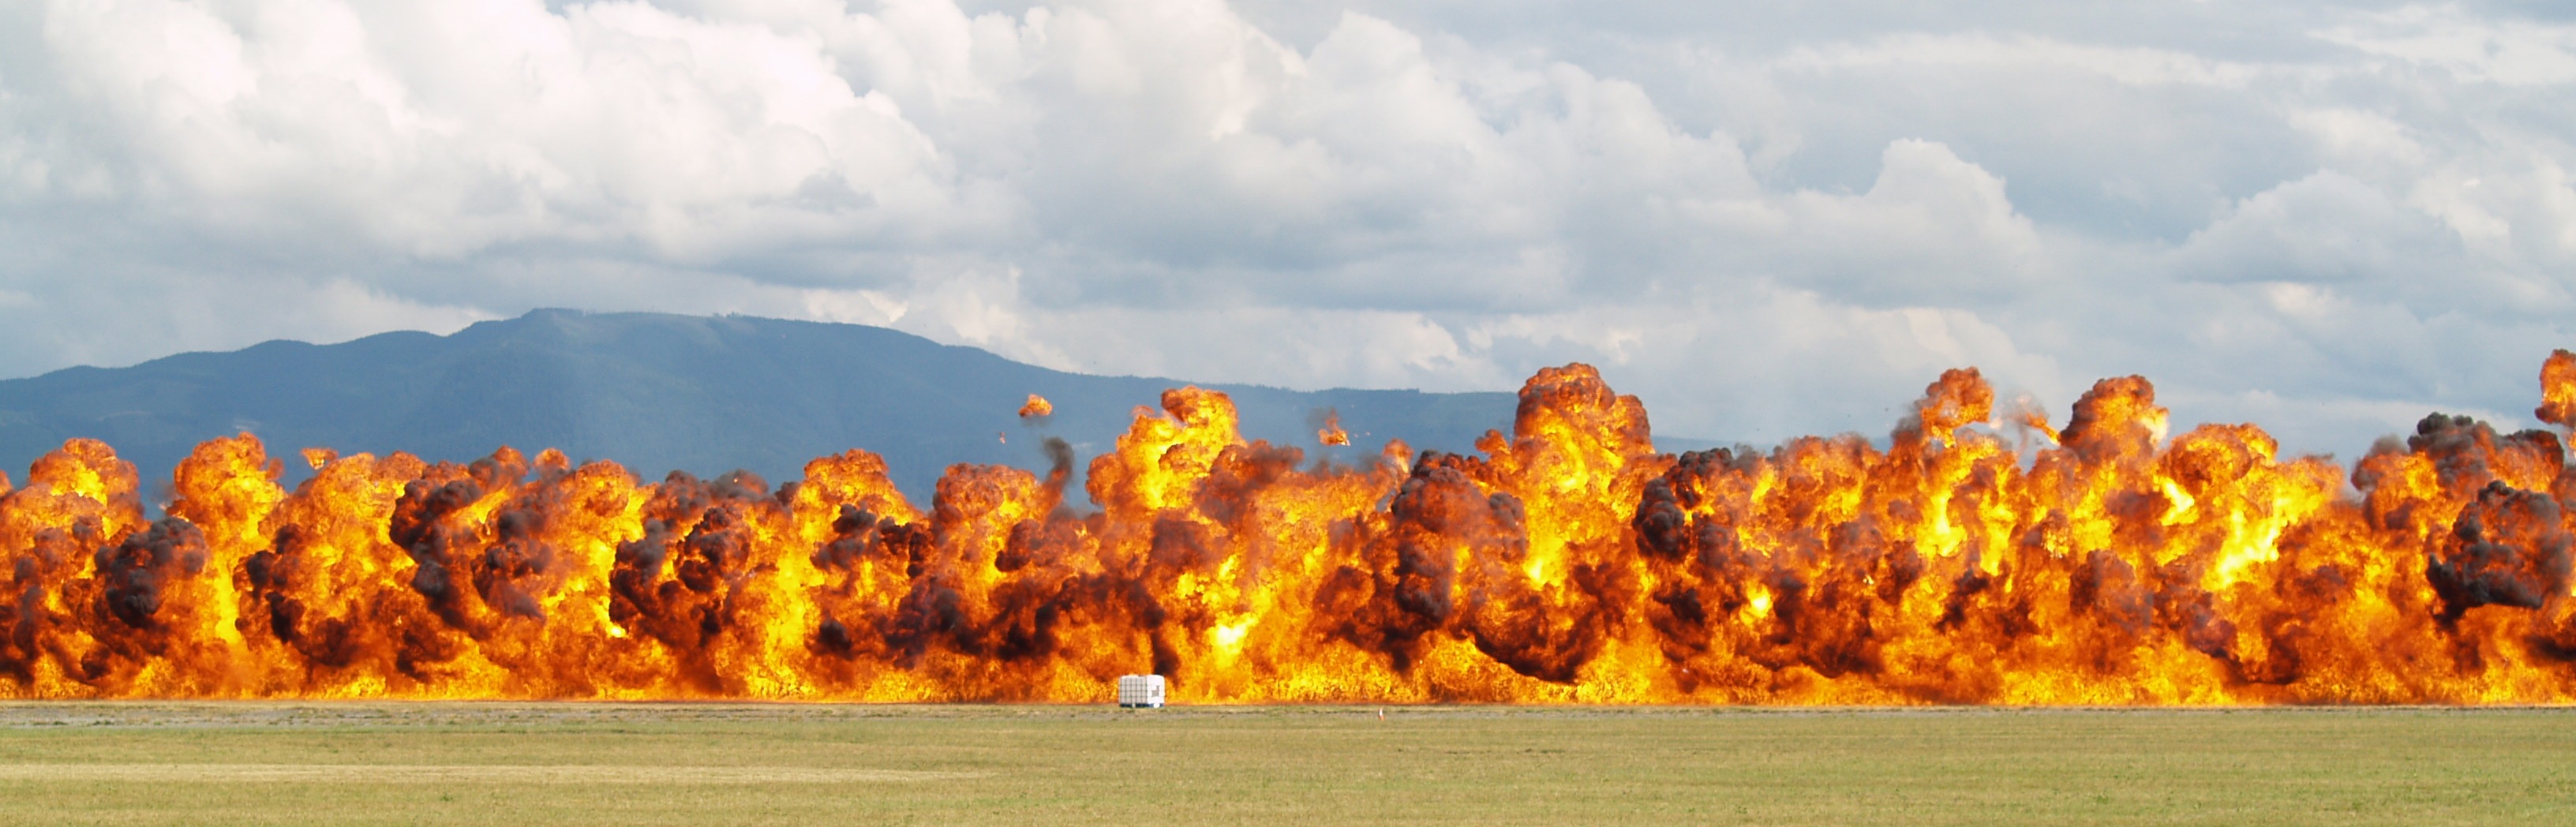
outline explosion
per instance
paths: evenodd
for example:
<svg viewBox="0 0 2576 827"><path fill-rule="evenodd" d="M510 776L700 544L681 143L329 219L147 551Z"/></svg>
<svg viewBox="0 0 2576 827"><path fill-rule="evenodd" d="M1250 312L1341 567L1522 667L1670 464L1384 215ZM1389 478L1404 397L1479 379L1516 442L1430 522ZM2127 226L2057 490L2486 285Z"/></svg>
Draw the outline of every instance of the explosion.
<svg viewBox="0 0 2576 827"><path fill-rule="evenodd" d="M1512 433L1488 432L1472 455L1412 451L1399 440L1359 466L1309 463L1300 448L1240 439L1228 397L1192 387L1169 391L1087 468L1088 510L1066 501L1073 455L1057 441L1047 476L1004 466L951 466L925 512L896 491L879 456L856 450L808 463L803 478L774 488L748 473L643 483L618 465L503 449L467 465L306 449L316 474L289 492L265 447L249 434L206 442L176 469L166 518L147 520L134 468L97 440L74 440L34 464L27 485L0 496L0 536L12 597L0 606L0 694L26 698L715 698L1108 702L1120 673L1166 674L1176 702L1381 702L1983 704L2564 703L2576 698L2576 607L2569 566L2576 483L2559 436L2436 414L2344 469L2320 457L2286 459L2255 425L2205 425L2175 437L2144 378L2103 379L2058 430L2023 404L1997 415L1993 391L1974 369L1943 373L1882 448L1858 436L1800 438L1770 449L1656 453L1643 407L1581 364L1542 370L1523 387ZM2576 428L2576 356L2561 350L2543 368L2542 420ZM2047 437L2038 448L2016 448L1994 433L1997 420Z"/></svg>
<svg viewBox="0 0 2576 827"><path fill-rule="evenodd" d="M1327 409L1324 420L1317 432L1318 443L1325 446L1346 446L1350 444L1350 435L1340 427L1337 412Z"/></svg>

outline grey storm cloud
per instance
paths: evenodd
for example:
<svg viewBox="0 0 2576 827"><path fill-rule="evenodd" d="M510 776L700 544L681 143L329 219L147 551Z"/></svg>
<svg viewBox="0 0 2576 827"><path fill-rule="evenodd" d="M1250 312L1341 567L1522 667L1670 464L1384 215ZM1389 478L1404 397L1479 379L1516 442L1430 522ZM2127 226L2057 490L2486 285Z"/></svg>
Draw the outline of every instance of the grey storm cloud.
<svg viewBox="0 0 2576 827"><path fill-rule="evenodd" d="M2537 4L2210 3L2104 10L2050 3L1617 4L1115 0L1057 3L795 0L633 2L256 0L33 0L0 8L0 375L293 338L328 341L396 328L443 330L540 306L746 313L888 325L1058 368L1307 386L1509 389L1537 366L1581 359L1647 400L1660 432L1762 442L1808 432L1879 429L1942 368L1976 364L2007 390L2059 410L2098 376L2145 373L2181 421L2261 421L2295 451L2355 452L2434 408L2525 424L2541 357L2568 344L2576 260L2576 23Z"/></svg>

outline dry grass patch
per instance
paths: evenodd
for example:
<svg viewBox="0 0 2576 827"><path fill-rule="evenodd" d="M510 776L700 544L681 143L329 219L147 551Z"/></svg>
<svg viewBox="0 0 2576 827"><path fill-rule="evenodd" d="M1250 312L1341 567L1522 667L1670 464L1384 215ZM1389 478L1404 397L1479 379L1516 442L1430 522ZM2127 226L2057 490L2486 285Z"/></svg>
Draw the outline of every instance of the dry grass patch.
<svg viewBox="0 0 2576 827"><path fill-rule="evenodd" d="M501 703L0 704L0 822L103 824L877 824L1396 823L2419 824L2576 823L2576 711L2555 709L2017 710L1858 710L1389 708L1264 707L1124 711L1098 707Z"/></svg>

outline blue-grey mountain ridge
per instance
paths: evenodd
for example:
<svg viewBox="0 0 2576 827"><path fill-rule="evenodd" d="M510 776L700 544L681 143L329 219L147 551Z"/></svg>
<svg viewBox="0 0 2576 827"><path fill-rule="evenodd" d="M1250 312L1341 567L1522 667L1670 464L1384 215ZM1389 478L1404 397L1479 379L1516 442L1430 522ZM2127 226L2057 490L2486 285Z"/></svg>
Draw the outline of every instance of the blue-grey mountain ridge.
<svg viewBox="0 0 2576 827"><path fill-rule="evenodd" d="M556 447L577 461L613 459L650 481L676 469L706 477L746 469L774 484L799 477L807 460L859 447L883 455L898 486L925 507L938 475L954 463L1001 463L1042 470L1048 463L1040 444L1049 435L1072 443L1081 464L1112 446L1140 406L1156 406L1161 391L1188 383L1165 378L1082 375L1017 363L988 352L870 326L754 318L539 310L514 319L478 323L448 336L398 331L331 345L275 340L237 351L185 353L121 368L77 367L0 383L0 468L21 469L70 437L102 438L142 471L147 501L162 498L172 468L202 440L244 432L256 434L285 463L290 484L310 474L295 452L308 447L382 454L403 450L430 460L471 461L507 444L529 453ZM1361 462L1393 437L1420 449L1466 451L1486 429L1509 429L1516 401L1511 393L1428 393L1406 390L1292 390L1248 385L1202 384L1228 393L1239 408L1244 437L1304 448L1310 459ZM1317 424L1326 409L1336 410L1354 445L1331 449L1317 444ZM1050 399L1055 413L1042 424L1025 424L1016 413L1032 392Z"/></svg>

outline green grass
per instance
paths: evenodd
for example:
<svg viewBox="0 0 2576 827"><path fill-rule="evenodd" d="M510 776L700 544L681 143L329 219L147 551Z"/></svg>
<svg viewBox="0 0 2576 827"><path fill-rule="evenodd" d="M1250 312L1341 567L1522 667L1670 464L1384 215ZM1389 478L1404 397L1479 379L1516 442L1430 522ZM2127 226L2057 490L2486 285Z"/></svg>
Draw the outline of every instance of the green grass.
<svg viewBox="0 0 2576 827"><path fill-rule="evenodd" d="M1388 708L1199 708L1130 712L1100 707L302 703L0 704L0 823L89 824L1080 824L1255 823L2254 824L2576 823L2576 709L2293 709L2217 711Z"/></svg>

